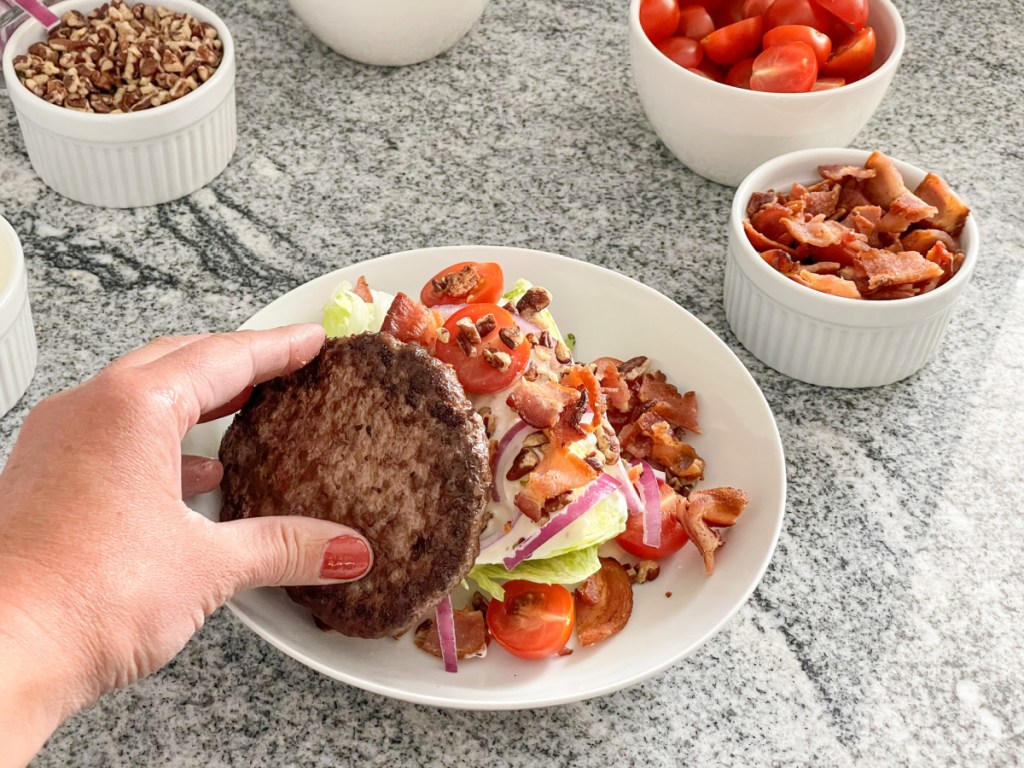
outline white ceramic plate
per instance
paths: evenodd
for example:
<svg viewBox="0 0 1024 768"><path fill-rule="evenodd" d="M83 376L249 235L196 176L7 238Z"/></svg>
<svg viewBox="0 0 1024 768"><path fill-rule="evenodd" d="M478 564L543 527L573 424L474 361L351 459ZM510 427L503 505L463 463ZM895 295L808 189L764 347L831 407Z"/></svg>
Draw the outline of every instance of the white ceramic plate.
<svg viewBox="0 0 1024 768"><path fill-rule="evenodd" d="M682 390L697 391L702 433L692 443L708 464L702 487L729 485L745 489L751 501L736 526L724 532L726 545L717 552L715 573L708 578L692 545L664 561L658 581L636 588L634 612L625 630L602 644L543 662L516 659L492 642L487 658L463 661L457 674L446 673L438 660L416 649L408 635L401 640L360 640L317 630L306 611L290 601L281 589L257 589L239 595L228 605L246 625L279 649L312 668L351 685L399 699L436 706L471 709L518 709L560 704L605 694L646 679L689 655L720 629L751 594L767 567L780 531L785 503L785 472L781 442L772 414L756 383L730 349L697 319L661 294L624 276L593 265L542 252L502 247L461 246L418 250L394 254L347 267L296 288L257 313L242 328L268 328L299 321L319 322L321 308L338 282L364 275L373 288L417 294L427 279L447 265L464 260L497 261L504 269L507 285L522 276L549 289L554 298L551 308L561 330L576 334L580 361L608 354L623 359L644 353ZM216 456L227 418L192 429L183 446L187 452ZM195 500L192 506L213 519L217 516L221 499L216 492Z"/></svg>

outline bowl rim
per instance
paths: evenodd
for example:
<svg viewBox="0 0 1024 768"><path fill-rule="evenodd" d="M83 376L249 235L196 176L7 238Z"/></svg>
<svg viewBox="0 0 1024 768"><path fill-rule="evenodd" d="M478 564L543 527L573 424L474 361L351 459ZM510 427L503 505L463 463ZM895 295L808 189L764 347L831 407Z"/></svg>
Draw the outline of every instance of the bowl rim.
<svg viewBox="0 0 1024 768"><path fill-rule="evenodd" d="M928 317L950 305L969 281L976 264L980 247L979 232L973 211L967 218L960 239L965 261L952 278L934 290L911 297L889 301L859 300L831 295L794 282L766 263L748 239L743 228L747 205L752 193L766 186L765 179L771 176L782 166L803 165L808 169L807 178L811 178L818 165L838 162L863 164L872 151L853 148L813 148L788 153L772 159L754 169L737 187L730 210L729 223L730 255L751 279L773 294L775 299L796 311L839 323L843 317L851 324L871 326L889 321L894 324ZM926 175L927 171L898 158L889 156L902 175ZM796 172L792 181L799 182L801 174Z"/></svg>
<svg viewBox="0 0 1024 768"><path fill-rule="evenodd" d="M642 29L639 20L639 6L643 0L630 0L628 25L630 33L642 50L655 55L673 70L682 74L683 79L695 83L702 83L698 87L729 90L763 104L782 101L812 103L816 99L827 101L844 92L849 93L870 88L893 72L900 62L905 48L906 36L905 26L898 10L890 0L870 0L869 14L878 7L893 21L895 36L892 50L884 61L870 74L859 80L836 89L798 93L784 93L762 92L739 88L694 74L662 54Z"/></svg>
<svg viewBox="0 0 1024 768"><path fill-rule="evenodd" d="M13 31L4 48L2 59L3 76L7 83L9 97L17 106L22 105L41 110L40 115L50 119L67 121L66 126L94 129L104 125L130 126L149 121L164 122L190 109L194 109L197 102L193 97L208 87L204 93L214 92L222 81L234 75L235 55L234 41L229 29L222 19L206 6L194 0L147 0L148 4L159 5L177 12L186 12L202 22L215 26L224 45L223 60L212 76L193 91L174 101L144 111L113 114L82 112L47 102L26 88L14 71L13 62L15 56L27 53L27 49L18 53L25 39L46 31L38 20L29 17ZM69 10L79 10L83 7L98 8L103 3L96 0L64 0L48 8L58 16Z"/></svg>
<svg viewBox="0 0 1024 768"><path fill-rule="evenodd" d="M0 341L2 341L7 332L17 319L27 297L27 273L22 242L13 226L7 219L0 215L0 251L5 246L9 246L12 258L10 274L7 280L0 280Z"/></svg>

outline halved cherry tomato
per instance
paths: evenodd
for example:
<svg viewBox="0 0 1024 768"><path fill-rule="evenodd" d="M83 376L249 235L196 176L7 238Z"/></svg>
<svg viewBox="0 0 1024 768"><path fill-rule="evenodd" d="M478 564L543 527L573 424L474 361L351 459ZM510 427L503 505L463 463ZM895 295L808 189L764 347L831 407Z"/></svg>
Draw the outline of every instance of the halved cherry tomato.
<svg viewBox="0 0 1024 768"><path fill-rule="evenodd" d="M539 659L551 656L562 650L570 638L575 624L575 609L572 594L562 585L550 585L521 580L512 580L504 584L505 595L504 600L491 600L486 613L487 625L493 638L510 653L523 659Z"/></svg>
<svg viewBox="0 0 1024 768"><path fill-rule="evenodd" d="M643 514L632 514L628 516L625 531L616 538L617 543L627 552L636 557L644 559L659 560L681 549L689 539L683 527L671 510L671 506L662 504L661 542L657 548L643 544Z"/></svg>
<svg viewBox="0 0 1024 768"><path fill-rule="evenodd" d="M750 82L752 90L782 93L795 93L811 91L818 74L818 66L814 50L807 43L794 42L768 48L755 58Z"/></svg>
<svg viewBox="0 0 1024 768"><path fill-rule="evenodd" d="M743 14L744 18L748 18L754 16L763 14L772 3L775 0L745 0L743 7Z"/></svg>
<svg viewBox="0 0 1024 768"><path fill-rule="evenodd" d="M818 91L829 90L841 87L845 85L845 80L842 78L818 78L812 87L811 91Z"/></svg>
<svg viewBox="0 0 1024 768"><path fill-rule="evenodd" d="M530 343L523 339L514 349L510 349L499 337L500 329L516 327L516 321L509 312L496 304L474 303L453 314L443 325L448 337L447 342L437 341L434 354L441 361L452 365L459 380L467 393L478 394L495 392L510 386L522 373L530 360ZM475 324L488 315L493 315L495 325L489 332L481 335L481 339L468 356L458 342L459 320L468 319ZM484 356L484 349L510 356L510 363L502 370L491 364Z"/></svg>
<svg viewBox="0 0 1024 768"><path fill-rule="evenodd" d="M714 24L711 17L706 8L700 5L688 5L680 8L680 20L676 31L676 35L687 37L699 41L714 31Z"/></svg>
<svg viewBox="0 0 1024 768"><path fill-rule="evenodd" d="M760 45L762 37L762 16L754 16L720 28L704 38L702 42L706 56L719 65L729 67L741 59L751 57Z"/></svg>
<svg viewBox="0 0 1024 768"><path fill-rule="evenodd" d="M775 0L764 13L764 30L766 31L778 26L787 25L807 25L827 34L831 28L832 18L828 12L812 0Z"/></svg>
<svg viewBox="0 0 1024 768"><path fill-rule="evenodd" d="M752 58L746 58L734 64L725 75L724 82L729 85L746 89L750 89L750 81L754 59Z"/></svg>
<svg viewBox="0 0 1024 768"><path fill-rule="evenodd" d="M641 0L639 11L639 20L642 28L652 42L656 44L673 35L678 27L680 12L676 0Z"/></svg>
<svg viewBox="0 0 1024 768"><path fill-rule="evenodd" d="M868 0L813 0L826 10L859 31L866 25L868 14Z"/></svg>
<svg viewBox="0 0 1024 768"><path fill-rule="evenodd" d="M493 263L481 263L468 261L454 264L442 270L427 282L422 289L420 297L421 303L428 307L446 304L495 303L499 300L503 292L503 274L500 265ZM453 281L455 277L461 275L464 279L462 283L452 281L452 286L446 290L436 291L435 283L444 284L446 280ZM472 274L461 274L467 270L471 270Z"/></svg>
<svg viewBox="0 0 1024 768"><path fill-rule="evenodd" d="M865 27L852 36L832 54L827 63L822 69L822 73L825 77L834 78L841 77L845 79L847 83L860 79L870 73L877 45L876 37L872 27Z"/></svg>
<svg viewBox="0 0 1024 768"><path fill-rule="evenodd" d="M822 67L827 61L832 48L832 42L828 36L814 28L806 25L781 25L765 32L763 36L763 47L767 49L773 46L794 42L803 42L807 44L814 50L817 60L818 66Z"/></svg>
<svg viewBox="0 0 1024 768"><path fill-rule="evenodd" d="M658 44L658 48L663 54L674 62L686 68L697 67L703 58L703 52L700 43L687 37L674 36Z"/></svg>

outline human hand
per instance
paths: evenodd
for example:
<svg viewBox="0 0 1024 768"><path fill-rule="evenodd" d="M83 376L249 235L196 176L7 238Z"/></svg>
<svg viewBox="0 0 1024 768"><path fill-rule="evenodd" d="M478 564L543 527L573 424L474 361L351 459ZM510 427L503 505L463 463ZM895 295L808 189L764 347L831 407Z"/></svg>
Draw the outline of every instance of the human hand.
<svg viewBox="0 0 1024 768"><path fill-rule="evenodd" d="M187 508L181 499L217 487L223 470L216 460L182 457L180 443L186 431L199 421L227 414L242 404L252 384L296 370L316 355L325 337L319 326L305 325L265 331L160 339L119 359L84 384L44 399L30 412L0 479L0 732L15 735L14 741L0 738L0 764L26 762L62 720L105 693L155 671L173 657L214 610L239 591L258 586L322 584L357 578L369 569L372 555L364 538L345 526L303 516L265 517L216 524Z"/></svg>

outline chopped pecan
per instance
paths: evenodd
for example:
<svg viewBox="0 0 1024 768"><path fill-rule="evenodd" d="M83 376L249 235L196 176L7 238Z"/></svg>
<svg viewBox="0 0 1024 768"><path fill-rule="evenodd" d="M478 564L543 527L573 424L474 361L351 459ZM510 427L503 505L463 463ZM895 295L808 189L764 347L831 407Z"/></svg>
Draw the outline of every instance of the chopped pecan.
<svg viewBox="0 0 1024 768"><path fill-rule="evenodd" d="M650 367L650 359L644 356L637 356L625 361L618 366L618 372L623 380L630 382L638 378L647 372Z"/></svg>
<svg viewBox="0 0 1024 768"><path fill-rule="evenodd" d="M515 350L523 340L523 335L521 329L517 326L513 326L500 329L498 333L500 341L510 350Z"/></svg>
<svg viewBox="0 0 1024 768"><path fill-rule="evenodd" d="M495 328L497 323L493 313L488 313L480 318L475 322L475 326L480 337L483 338L489 335Z"/></svg>
<svg viewBox="0 0 1024 768"><path fill-rule="evenodd" d="M512 465L506 473L506 479L510 481L515 481L524 477L532 471L538 464L540 459L535 452L527 448L522 448L513 461Z"/></svg>
<svg viewBox="0 0 1024 768"><path fill-rule="evenodd" d="M554 350L555 357L560 363L567 364L572 363L572 355L568 347L560 340L555 343Z"/></svg>
<svg viewBox="0 0 1024 768"><path fill-rule="evenodd" d="M516 304L517 311L525 317L529 318L529 316L546 309L550 305L552 298L550 292L540 286L535 286L528 289Z"/></svg>
<svg viewBox="0 0 1024 768"><path fill-rule="evenodd" d="M657 561L644 559L639 562L635 565L626 565L626 571L633 584L642 584L656 580L660 573L660 566Z"/></svg>
<svg viewBox="0 0 1024 768"><path fill-rule="evenodd" d="M448 329L443 327L439 327L436 331L436 337L438 342L443 343L448 343L450 340L450 333Z"/></svg>
<svg viewBox="0 0 1024 768"><path fill-rule="evenodd" d="M468 356L472 356L476 346L481 343L481 337L473 321L469 317L464 317L457 321L456 326L459 329L456 335L456 340L463 352Z"/></svg>
<svg viewBox="0 0 1024 768"><path fill-rule="evenodd" d="M502 372L508 370L511 364L511 357L506 353L499 350L494 350L486 346L482 352L483 359L491 366L497 370Z"/></svg>

